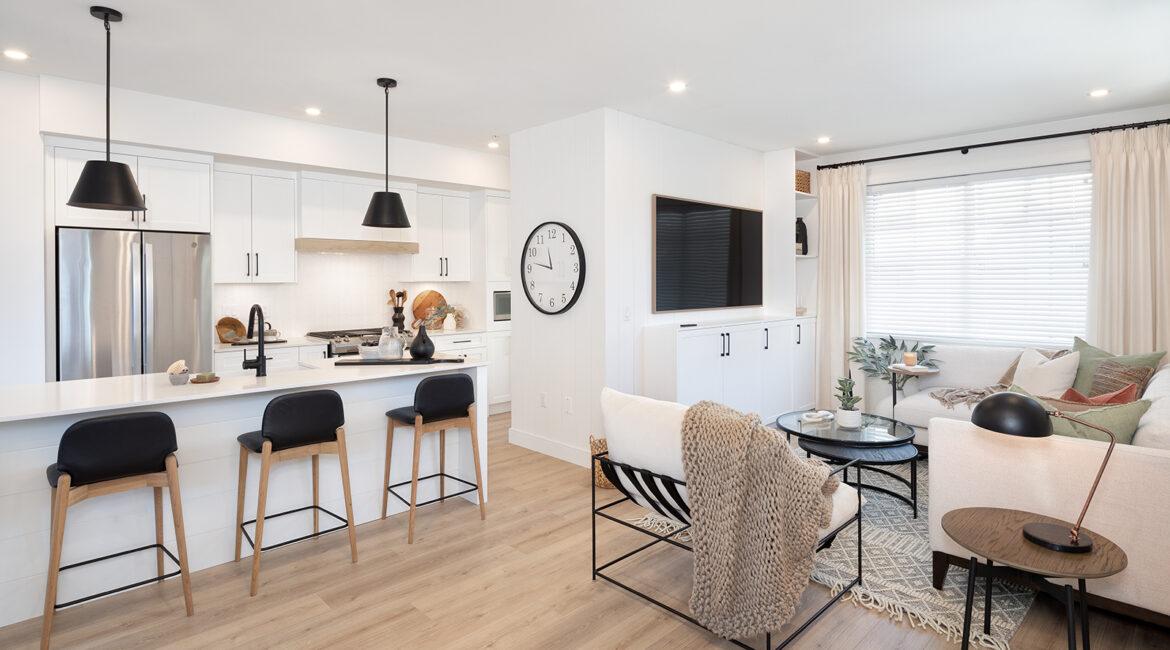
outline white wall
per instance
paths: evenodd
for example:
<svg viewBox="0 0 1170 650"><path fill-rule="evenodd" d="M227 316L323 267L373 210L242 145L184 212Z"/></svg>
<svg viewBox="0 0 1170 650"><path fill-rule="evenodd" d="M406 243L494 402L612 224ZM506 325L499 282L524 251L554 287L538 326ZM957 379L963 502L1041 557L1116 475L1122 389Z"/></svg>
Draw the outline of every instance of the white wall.
<svg viewBox="0 0 1170 650"><path fill-rule="evenodd" d="M0 385L44 382L45 318L44 249L43 146L38 131L38 83L35 77L0 72L0 96L3 100L3 116L0 120L0 257L0 299L5 317L0 320L0 339L6 343L0 347Z"/></svg>
<svg viewBox="0 0 1170 650"><path fill-rule="evenodd" d="M541 314L526 300L518 273L512 276L512 341L511 356L512 442L564 459L587 465L588 434L601 435L598 395L605 382L606 337L605 333L607 257L606 252L605 154L607 111L600 110L511 134L511 259L520 260L524 242L536 225L553 219L570 225L580 237L586 264L586 274L579 300L567 313L551 316ZM573 400L573 414L565 413L564 397ZM543 393L547 405L539 404Z"/></svg>

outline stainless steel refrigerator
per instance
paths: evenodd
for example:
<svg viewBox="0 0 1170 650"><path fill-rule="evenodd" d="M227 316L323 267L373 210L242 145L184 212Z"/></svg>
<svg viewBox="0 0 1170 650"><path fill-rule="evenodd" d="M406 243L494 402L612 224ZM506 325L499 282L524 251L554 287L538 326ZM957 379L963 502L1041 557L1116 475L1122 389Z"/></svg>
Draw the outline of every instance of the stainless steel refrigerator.
<svg viewBox="0 0 1170 650"><path fill-rule="evenodd" d="M210 235L204 234L65 228L57 228L57 352L58 380L67 380L162 372L175 360L185 359L192 372L212 371L211 274Z"/></svg>

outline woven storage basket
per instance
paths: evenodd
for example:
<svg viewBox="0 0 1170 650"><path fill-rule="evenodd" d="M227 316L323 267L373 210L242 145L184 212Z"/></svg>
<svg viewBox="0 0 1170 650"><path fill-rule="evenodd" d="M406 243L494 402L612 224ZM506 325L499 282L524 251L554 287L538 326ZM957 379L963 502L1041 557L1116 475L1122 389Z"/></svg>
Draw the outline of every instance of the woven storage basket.
<svg viewBox="0 0 1170 650"><path fill-rule="evenodd" d="M795 172L795 187L796 191L807 193L810 193L811 175L809 171L797 169Z"/></svg>
<svg viewBox="0 0 1170 650"><path fill-rule="evenodd" d="M614 485L607 479L603 471L599 462L593 461L593 476L594 484L600 488L613 489ZM599 454L608 451L606 438L596 438L591 435L589 440L591 456Z"/></svg>

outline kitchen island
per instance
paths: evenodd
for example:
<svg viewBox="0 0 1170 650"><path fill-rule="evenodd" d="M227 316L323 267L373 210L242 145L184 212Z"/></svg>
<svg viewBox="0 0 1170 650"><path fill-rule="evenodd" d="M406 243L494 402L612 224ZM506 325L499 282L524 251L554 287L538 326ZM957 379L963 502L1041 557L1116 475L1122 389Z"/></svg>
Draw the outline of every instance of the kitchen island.
<svg viewBox="0 0 1170 650"><path fill-rule="evenodd" d="M267 377L256 377L253 371L222 373L219 383L173 386L164 373L0 387L0 626L41 615L49 552L50 492L44 469L56 460L58 441L70 424L89 417L127 412L160 411L170 415L176 426L180 481L190 569L195 571L233 560L239 453L237 435L259 429L266 404L279 394L325 388L339 392L343 401L355 524L380 518L387 410L412 404L415 387L422 378L437 374L464 373L474 379L484 498L488 498L486 362L478 362L346 367L323 361L269 364ZM69 509L62 560L65 564L154 543L154 510L151 490L142 489L92 499ZM139 553L61 573L58 603L155 575L155 553ZM269 514L312 504L310 460L305 458L276 465L270 475L267 510ZM337 456L323 455L321 459L320 500L322 507L345 515ZM474 465L467 431L453 431L447 438L447 472L474 481ZM310 512L265 521L265 545L300 536L313 530ZM391 479L395 483L410 479L413 430L402 426L397 429ZM438 471L438 435L425 440L420 455L420 475ZM245 520L255 517L259 456L252 456L245 502ZM438 481L420 482L419 501L438 497ZM166 547L175 548L169 509L165 509ZM429 534L424 509L417 518L416 537ZM390 515L407 509L399 500L389 498ZM359 562L362 556L362 536L358 530ZM406 524L402 520L402 544L406 545ZM474 491L461 498L477 503ZM241 579L239 589L248 590L247 579ZM179 590L177 580L164 588ZM340 556L321 561L349 561Z"/></svg>

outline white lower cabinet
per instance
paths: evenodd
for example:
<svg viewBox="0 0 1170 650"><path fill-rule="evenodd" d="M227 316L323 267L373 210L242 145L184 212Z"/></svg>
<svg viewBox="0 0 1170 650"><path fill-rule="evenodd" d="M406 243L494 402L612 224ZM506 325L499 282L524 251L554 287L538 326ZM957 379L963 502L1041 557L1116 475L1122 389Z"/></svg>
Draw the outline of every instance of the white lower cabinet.
<svg viewBox="0 0 1170 650"><path fill-rule="evenodd" d="M429 334L434 343L436 352L462 357L470 361L482 361L487 359L487 350L482 332L470 333Z"/></svg>
<svg viewBox="0 0 1170 650"><path fill-rule="evenodd" d="M510 402L510 347L511 331L496 331L487 333L488 391L489 404L497 404Z"/></svg>
<svg viewBox="0 0 1170 650"><path fill-rule="evenodd" d="M803 407L804 393L796 393L796 385L811 392L813 370L812 319L781 319L716 325L686 326L671 325L647 327L644 334L644 391L648 396L690 405L703 400L719 402L739 411L758 413L766 424L782 413Z"/></svg>
<svg viewBox="0 0 1170 650"><path fill-rule="evenodd" d="M794 328L792 365L797 371L793 376L793 409L805 410L813 408L815 404L816 374L815 359L816 319L811 317L796 319ZM835 378L828 378L827 381L832 381L835 385Z"/></svg>

